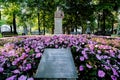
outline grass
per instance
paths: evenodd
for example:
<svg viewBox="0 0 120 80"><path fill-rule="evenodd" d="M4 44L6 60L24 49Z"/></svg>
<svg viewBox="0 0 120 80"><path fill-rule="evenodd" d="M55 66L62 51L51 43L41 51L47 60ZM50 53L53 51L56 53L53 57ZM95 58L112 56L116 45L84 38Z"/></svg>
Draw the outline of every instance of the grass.
<svg viewBox="0 0 120 80"><path fill-rule="evenodd" d="M0 46L0 50L2 47L4 46Z"/></svg>
<svg viewBox="0 0 120 80"><path fill-rule="evenodd" d="M0 38L2 38L2 34L0 32Z"/></svg>

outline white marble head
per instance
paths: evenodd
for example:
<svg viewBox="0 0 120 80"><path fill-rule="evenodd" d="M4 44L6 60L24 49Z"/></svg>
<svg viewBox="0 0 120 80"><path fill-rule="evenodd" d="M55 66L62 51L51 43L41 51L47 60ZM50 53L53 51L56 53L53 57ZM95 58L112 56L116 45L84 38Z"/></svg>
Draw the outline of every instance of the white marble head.
<svg viewBox="0 0 120 80"><path fill-rule="evenodd" d="M60 6L57 6L57 11L59 11L61 9Z"/></svg>

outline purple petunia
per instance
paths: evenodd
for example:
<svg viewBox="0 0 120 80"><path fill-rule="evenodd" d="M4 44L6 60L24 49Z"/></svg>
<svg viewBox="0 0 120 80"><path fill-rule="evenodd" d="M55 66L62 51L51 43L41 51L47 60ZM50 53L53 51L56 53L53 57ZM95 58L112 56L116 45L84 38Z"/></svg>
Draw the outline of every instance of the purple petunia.
<svg viewBox="0 0 120 80"><path fill-rule="evenodd" d="M90 69L92 68L92 66L88 64L85 65Z"/></svg>
<svg viewBox="0 0 120 80"><path fill-rule="evenodd" d="M85 60L83 56L81 58L80 56L80 61L84 61Z"/></svg>
<svg viewBox="0 0 120 80"><path fill-rule="evenodd" d="M111 68L106 65L104 65L104 67L107 71L108 70L110 69Z"/></svg>
<svg viewBox="0 0 120 80"><path fill-rule="evenodd" d="M42 53L37 53L35 57L36 58L38 58L42 56Z"/></svg>
<svg viewBox="0 0 120 80"><path fill-rule="evenodd" d="M45 48L57 48L70 47L73 54L73 58L75 61L76 66L78 70L78 74L86 73L84 74L82 75L86 77L85 78L93 79L93 77L89 77L91 76L89 74L95 73L94 72L94 70L98 70L96 71L97 72L97 76L94 77L97 78L99 77L99 79L103 78L107 79L107 77L112 79L113 80L117 80L117 79L120 75L119 76L120 63L118 59L120 59L120 49L119 51L120 37L118 41L119 42L112 40L114 41L112 44L111 40L102 37L102 40L97 37L99 36L95 36L91 35L89 37L86 35L67 35L49 36L44 36L40 35L42 36L28 36L21 40L15 41L15 45L10 43L4 46L2 49L0 47L0 74L4 75L0 77L4 78L2 79L7 78L7 80L34 80L33 76L34 72L34 69L35 71L37 67L34 67L34 65L38 65L39 64L38 61L42 55L44 51ZM101 70L99 70L97 69L101 68ZM88 73L89 71L93 73L89 73ZM80 79L83 79L81 76ZM85 75L87 73L88 75ZM11 70L13 71L8 71ZM19 41L19 45L18 43ZM116 46L117 45L119 46ZM105 73L106 72L108 73Z"/></svg>
<svg viewBox="0 0 120 80"><path fill-rule="evenodd" d="M25 69L28 70L32 68L32 67L30 63L28 64L27 65Z"/></svg>
<svg viewBox="0 0 120 80"><path fill-rule="evenodd" d="M101 51L99 50L96 51L98 52L96 53L101 54Z"/></svg>
<svg viewBox="0 0 120 80"><path fill-rule="evenodd" d="M112 68L113 74L119 77L118 72L117 73L116 69Z"/></svg>
<svg viewBox="0 0 120 80"><path fill-rule="evenodd" d="M27 54L28 53L30 52L30 48L26 48L25 50Z"/></svg>
<svg viewBox="0 0 120 80"><path fill-rule="evenodd" d="M16 79L16 75L14 75L12 76L7 78L6 80L15 80Z"/></svg>
<svg viewBox="0 0 120 80"><path fill-rule="evenodd" d="M22 75L17 79L20 80L26 80L27 78L27 76L23 75Z"/></svg>
<svg viewBox="0 0 120 80"><path fill-rule="evenodd" d="M97 54L96 53L96 58L99 60L101 60L101 56Z"/></svg>
<svg viewBox="0 0 120 80"><path fill-rule="evenodd" d="M98 70L98 76L102 78L105 77L105 72L101 70Z"/></svg>
<svg viewBox="0 0 120 80"><path fill-rule="evenodd" d="M19 74L21 72L17 69L11 72L15 73L13 74Z"/></svg>
<svg viewBox="0 0 120 80"><path fill-rule="evenodd" d="M15 50L10 50L8 53L8 55L9 57L14 56L16 55Z"/></svg>
<svg viewBox="0 0 120 80"><path fill-rule="evenodd" d="M119 60L120 58L120 53L118 56Z"/></svg>
<svg viewBox="0 0 120 80"><path fill-rule="evenodd" d="M81 65L80 67L79 65L79 71L83 71L84 69L85 68Z"/></svg>
<svg viewBox="0 0 120 80"><path fill-rule="evenodd" d="M0 67L0 73L4 71L4 68Z"/></svg>
<svg viewBox="0 0 120 80"><path fill-rule="evenodd" d="M113 80L117 80L117 77L113 75L111 75L111 79Z"/></svg>
<svg viewBox="0 0 120 80"><path fill-rule="evenodd" d="M40 51L38 47L36 49L35 47L35 52L39 53Z"/></svg>
<svg viewBox="0 0 120 80"><path fill-rule="evenodd" d="M13 61L12 64L13 65L17 65L17 61Z"/></svg>
<svg viewBox="0 0 120 80"><path fill-rule="evenodd" d="M35 80L32 78L33 77L26 79L28 80Z"/></svg>

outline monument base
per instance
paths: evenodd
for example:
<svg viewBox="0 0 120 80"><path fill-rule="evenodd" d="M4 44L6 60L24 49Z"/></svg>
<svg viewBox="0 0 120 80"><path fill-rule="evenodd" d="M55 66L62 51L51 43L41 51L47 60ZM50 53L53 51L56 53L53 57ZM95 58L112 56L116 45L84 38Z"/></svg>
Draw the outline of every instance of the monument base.
<svg viewBox="0 0 120 80"><path fill-rule="evenodd" d="M54 31L54 34L63 34L62 27L62 18L55 18L54 22L55 21Z"/></svg>
<svg viewBox="0 0 120 80"><path fill-rule="evenodd" d="M78 77L77 72L73 59L72 55L71 50L70 48L61 48L57 49L53 48L47 48L45 49L40 62L38 66L38 68L34 77L39 80L76 80Z"/></svg>

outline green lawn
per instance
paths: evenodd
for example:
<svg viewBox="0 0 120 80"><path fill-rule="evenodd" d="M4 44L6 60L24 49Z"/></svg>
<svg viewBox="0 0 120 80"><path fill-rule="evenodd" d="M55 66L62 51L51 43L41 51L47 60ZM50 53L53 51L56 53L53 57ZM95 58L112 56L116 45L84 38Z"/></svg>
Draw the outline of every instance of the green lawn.
<svg viewBox="0 0 120 80"><path fill-rule="evenodd" d="M2 38L2 34L0 32L0 38Z"/></svg>

